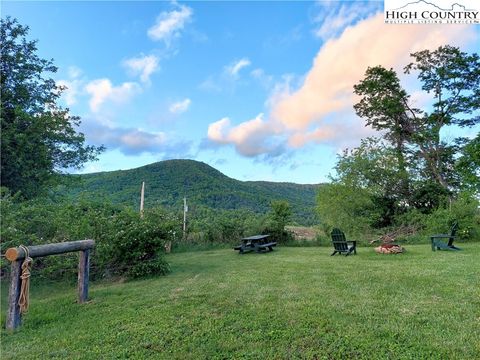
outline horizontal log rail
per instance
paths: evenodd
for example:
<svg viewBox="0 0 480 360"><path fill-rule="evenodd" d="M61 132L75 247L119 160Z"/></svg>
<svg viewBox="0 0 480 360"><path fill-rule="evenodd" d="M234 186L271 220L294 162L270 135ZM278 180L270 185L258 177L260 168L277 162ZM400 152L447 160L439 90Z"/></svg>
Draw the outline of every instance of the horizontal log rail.
<svg viewBox="0 0 480 360"><path fill-rule="evenodd" d="M95 240L83 240L79 241L75 241L32 246L27 247L29 252L29 256L32 258L65 253L86 250L94 248L95 244ZM25 253L23 249L19 247L14 247L6 250L5 255L6 259L10 261L22 260L25 259Z"/></svg>
<svg viewBox="0 0 480 360"><path fill-rule="evenodd" d="M29 257L33 258L59 254L79 251L78 278L78 303L85 303L88 299L88 289L90 256L90 250L94 248L95 244L95 240L83 240L79 241L75 241L49 244L26 247ZM7 313L6 328L12 330L20 326L21 322L21 315L19 303L22 283L21 274L22 276L22 265L27 255L24 248L20 247L8 248L5 254L5 258L11 261L11 281L9 291L9 305Z"/></svg>

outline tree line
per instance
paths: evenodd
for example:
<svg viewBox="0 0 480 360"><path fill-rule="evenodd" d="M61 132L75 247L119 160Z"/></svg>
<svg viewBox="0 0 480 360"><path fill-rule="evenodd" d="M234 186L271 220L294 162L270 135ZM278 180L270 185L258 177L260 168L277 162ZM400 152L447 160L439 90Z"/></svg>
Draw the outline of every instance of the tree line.
<svg viewBox="0 0 480 360"><path fill-rule="evenodd" d="M412 62L405 66L404 73L415 75L425 96L432 101L432 106L416 107L412 97L402 86L398 75L394 70L378 66L367 68L364 79L354 86L354 92L360 99L354 106L357 115L365 120L366 124L379 132L379 136L363 139L357 148L347 149L339 156L332 179L332 184L319 190L318 205L321 219L331 225L342 221L347 228L360 233L397 225L404 222L417 222L419 227L424 227L446 209L456 209L452 204L460 204L470 212L463 219L464 227L478 233L479 221L477 208L480 191L480 136L478 132L480 117L480 63L478 54L468 54L455 47L446 45L434 50L424 50L411 54ZM443 216L445 224L461 214L450 213L449 219ZM463 133L469 132L471 137L455 135ZM412 214L418 214L415 221Z"/></svg>

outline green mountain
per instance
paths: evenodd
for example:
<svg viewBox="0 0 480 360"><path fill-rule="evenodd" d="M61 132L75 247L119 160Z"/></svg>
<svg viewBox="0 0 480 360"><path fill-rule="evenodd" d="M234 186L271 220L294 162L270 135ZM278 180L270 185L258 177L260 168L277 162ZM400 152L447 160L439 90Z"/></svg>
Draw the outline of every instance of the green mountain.
<svg viewBox="0 0 480 360"><path fill-rule="evenodd" d="M292 207L294 220L300 224L308 225L315 223L315 199L317 190L320 185L307 185L259 181L241 181L230 178L205 163L191 160L168 160L133 169L78 175L73 176L78 180L67 190L68 194L75 197L81 194L88 197L106 197L114 203L126 204L138 208L140 195L141 183L145 181L145 208L161 205L170 208L182 209L183 197L186 197L190 207L204 206L216 209L235 209L246 208L258 213L264 213L268 212L272 200L287 200Z"/></svg>

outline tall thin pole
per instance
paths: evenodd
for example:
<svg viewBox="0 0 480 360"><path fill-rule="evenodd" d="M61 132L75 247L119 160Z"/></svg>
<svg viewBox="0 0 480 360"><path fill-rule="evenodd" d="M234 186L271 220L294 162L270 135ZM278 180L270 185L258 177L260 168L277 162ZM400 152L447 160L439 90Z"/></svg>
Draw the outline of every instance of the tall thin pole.
<svg viewBox="0 0 480 360"><path fill-rule="evenodd" d="M142 182L141 192L140 207L140 215L143 219L144 207L144 198L145 186L145 182Z"/></svg>
<svg viewBox="0 0 480 360"><path fill-rule="evenodd" d="M183 198L184 202L184 210L183 227L183 236L185 239L186 235L186 214L188 210L188 209L186 201L186 197Z"/></svg>

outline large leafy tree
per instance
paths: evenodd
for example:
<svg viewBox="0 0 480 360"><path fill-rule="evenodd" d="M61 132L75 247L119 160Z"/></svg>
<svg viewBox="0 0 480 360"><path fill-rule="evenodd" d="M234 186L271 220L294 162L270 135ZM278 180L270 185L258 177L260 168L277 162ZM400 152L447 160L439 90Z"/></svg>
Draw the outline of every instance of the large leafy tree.
<svg viewBox="0 0 480 360"><path fill-rule="evenodd" d="M86 146L84 134L77 131L80 121L79 117L70 115L69 110L60 107L57 103L64 88L57 86L55 82L49 75L58 71L52 60L42 59L37 54L37 42L27 39L29 28L18 23L16 19L8 17L1 20L0 38L1 42L0 48L1 54L0 66L1 86L1 184L14 192L20 191L24 197L29 198L39 194L46 185L58 179L58 173L68 168L80 168L86 161L94 160L103 147Z"/></svg>
<svg viewBox="0 0 480 360"><path fill-rule="evenodd" d="M402 87L395 71L386 69L380 66L367 69L365 78L354 87L354 92L362 98L354 107L359 116L366 119L367 124L378 130L383 131L386 137L396 149L399 167L399 179L403 182L402 191L408 195L416 190L410 187L412 177L436 184L445 191L451 191L458 187L458 177L455 171L455 157L462 148L460 139L448 143L441 139L441 131L445 126L456 125L460 127L472 127L480 122L480 62L478 54L467 54L452 46L443 46L433 51L425 50L411 54L413 61L405 67L405 73L416 73L424 91L432 95L434 100L431 111L420 110L411 105L410 96Z"/></svg>
<svg viewBox="0 0 480 360"><path fill-rule="evenodd" d="M409 107L409 96L401 86L397 75L393 69L388 70L380 66L367 68L365 79L353 87L356 94L362 96L359 102L353 106L358 115L366 120L366 124L377 130L384 132L386 139L395 147L395 153L398 163L398 171L396 175L399 181L400 187L399 192L405 196L409 193L410 187L406 161L407 144L414 132L414 121L421 110Z"/></svg>

